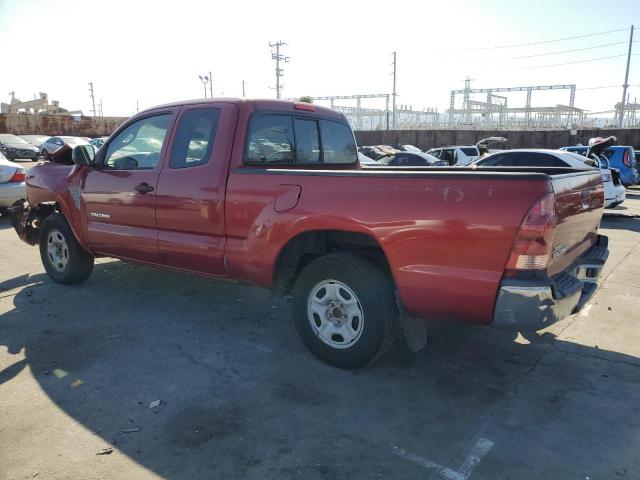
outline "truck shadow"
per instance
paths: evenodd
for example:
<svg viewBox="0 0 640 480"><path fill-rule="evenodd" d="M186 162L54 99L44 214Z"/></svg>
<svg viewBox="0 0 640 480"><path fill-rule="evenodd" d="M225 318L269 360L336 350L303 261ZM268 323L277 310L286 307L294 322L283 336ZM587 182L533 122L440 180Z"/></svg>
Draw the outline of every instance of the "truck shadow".
<svg viewBox="0 0 640 480"><path fill-rule="evenodd" d="M430 322L430 342L424 351L411 355L401 341L379 363L356 372L337 370L316 360L299 341L293 328L288 305L262 290L113 262L97 265L94 274L83 286L67 287L51 283L45 275L13 278L0 284L0 291L27 285L13 299L12 308L0 317L0 342L17 360L0 372L0 385L19 380L30 373L56 407L135 461L164 478L425 478L425 469L393 454L391 444L455 467L480 434L496 443L485 464L479 466L474 478L496 478L496 472L508 472L509 478L539 478L534 467L542 462L554 478L575 477L576 472L603 472L607 465L625 466L640 429L634 414L638 402L639 358L561 340L550 333L521 337L487 328ZM589 449L579 447L585 431L601 432L591 437ZM42 435L52 428L42 412ZM5 443L20 431L4 432ZM87 466L101 457L86 458ZM160 405L150 409L150 403L160 400ZM611 429L618 422L626 428Z"/></svg>

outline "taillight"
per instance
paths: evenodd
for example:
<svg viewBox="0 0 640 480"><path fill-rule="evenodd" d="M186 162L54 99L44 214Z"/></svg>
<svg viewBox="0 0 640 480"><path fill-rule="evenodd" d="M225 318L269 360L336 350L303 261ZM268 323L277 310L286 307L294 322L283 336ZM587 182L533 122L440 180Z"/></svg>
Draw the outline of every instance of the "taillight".
<svg viewBox="0 0 640 480"><path fill-rule="evenodd" d="M546 194L533 204L520 227L511 251L506 267L506 276L514 276L519 271L541 270L546 268L551 257L557 222L554 193L550 192Z"/></svg>
<svg viewBox="0 0 640 480"><path fill-rule="evenodd" d="M625 166L630 167L631 167L630 157L629 155L629 151L625 149L623 155L623 162Z"/></svg>
<svg viewBox="0 0 640 480"><path fill-rule="evenodd" d="M24 182L26 179L26 172L25 170L20 168L16 170L16 171L9 181L10 182L16 182L16 183L20 182Z"/></svg>

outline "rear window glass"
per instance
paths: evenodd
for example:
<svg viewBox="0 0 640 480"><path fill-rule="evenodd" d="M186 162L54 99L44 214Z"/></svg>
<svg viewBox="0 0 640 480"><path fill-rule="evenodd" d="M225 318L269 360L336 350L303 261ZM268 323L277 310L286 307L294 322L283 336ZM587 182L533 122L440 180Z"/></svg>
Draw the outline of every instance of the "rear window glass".
<svg viewBox="0 0 640 480"><path fill-rule="evenodd" d="M347 125L332 121L320 120L321 129L322 147L324 163L357 163L357 152L355 139L351 130Z"/></svg>
<svg viewBox="0 0 640 480"><path fill-rule="evenodd" d="M479 154L479 152L477 148L473 147L463 147L461 149L464 154L468 156L478 156Z"/></svg>
<svg viewBox="0 0 640 480"><path fill-rule="evenodd" d="M535 152L512 152L508 153L500 153L488 156L476 165L483 166L532 167L568 167L568 164L553 155Z"/></svg>
<svg viewBox="0 0 640 480"><path fill-rule="evenodd" d="M276 114L260 114L253 117L249 129L248 141L245 156L245 163L250 164L355 164L358 159L355 139L349 126L338 122Z"/></svg>
<svg viewBox="0 0 640 480"><path fill-rule="evenodd" d="M295 124L297 163L318 163L320 160L320 147L317 120L297 118L294 120Z"/></svg>
<svg viewBox="0 0 640 480"><path fill-rule="evenodd" d="M253 116L249 129L248 147L245 156L245 162L252 164L272 164L293 163L294 159L295 145L292 117L287 115L277 115L266 114Z"/></svg>
<svg viewBox="0 0 640 480"><path fill-rule="evenodd" d="M172 148L170 163L170 168L183 168L206 164L211 156L219 121L220 111L214 108L201 108L187 111L181 118Z"/></svg>

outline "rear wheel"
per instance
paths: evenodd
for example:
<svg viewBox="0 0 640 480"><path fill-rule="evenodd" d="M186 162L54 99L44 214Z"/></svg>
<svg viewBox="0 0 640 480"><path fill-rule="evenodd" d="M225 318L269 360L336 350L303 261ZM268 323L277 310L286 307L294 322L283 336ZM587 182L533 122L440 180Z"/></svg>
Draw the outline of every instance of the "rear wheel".
<svg viewBox="0 0 640 480"><path fill-rule="evenodd" d="M49 276L58 283L67 284L79 283L87 279L93 271L94 258L83 249L77 241L63 215L55 214L48 217L43 224L40 237L40 253L43 264Z"/></svg>
<svg viewBox="0 0 640 480"><path fill-rule="evenodd" d="M293 291L293 312L295 325L302 340L315 355L327 363L342 368L356 368L364 366L382 356L391 345L397 332L398 316L392 284L378 268L370 262L358 256L346 253L334 253L319 258L310 263L299 275Z"/></svg>

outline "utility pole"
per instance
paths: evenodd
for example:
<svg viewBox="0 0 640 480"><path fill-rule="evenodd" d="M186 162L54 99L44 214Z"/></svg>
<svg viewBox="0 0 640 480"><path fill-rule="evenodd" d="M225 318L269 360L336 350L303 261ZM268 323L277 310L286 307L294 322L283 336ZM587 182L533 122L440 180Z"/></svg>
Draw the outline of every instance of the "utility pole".
<svg viewBox="0 0 640 480"><path fill-rule="evenodd" d="M100 98L99 109L99 116L101 117L105 116L103 114L103 103L102 98Z"/></svg>
<svg viewBox="0 0 640 480"><path fill-rule="evenodd" d="M246 81L242 80L242 96L244 99L245 95L245 82Z"/></svg>
<svg viewBox="0 0 640 480"><path fill-rule="evenodd" d="M92 110L93 116L96 116L96 111L95 102L94 91L93 82L89 82L89 89L90 95L92 102Z"/></svg>
<svg viewBox="0 0 640 480"><path fill-rule="evenodd" d="M199 74L199 78L203 84L204 98L207 98L207 82L209 81L209 77L205 75L204 76L200 75Z"/></svg>
<svg viewBox="0 0 640 480"><path fill-rule="evenodd" d="M628 80L630 64L632 48L634 27L635 26L631 25L630 33L630 37L628 50L628 54L626 67L625 80L623 87L623 92L619 116L619 128L623 127L624 116L625 110L625 104L627 92L628 84Z"/></svg>
<svg viewBox="0 0 640 480"><path fill-rule="evenodd" d="M213 98L212 81L212 73L210 70L209 75L209 80L210 94L210 98Z"/></svg>
<svg viewBox="0 0 640 480"><path fill-rule="evenodd" d="M276 78L276 89L277 99L281 99L281 88L284 86L280 84L280 79L283 75L283 69L280 68L280 61L289 62L290 57L285 56L280 53L280 48L287 44L283 42L279 41L275 43L268 43L271 48L275 48L275 54L272 50L272 59L276 61L276 66L275 70Z"/></svg>
<svg viewBox="0 0 640 480"><path fill-rule="evenodd" d="M392 126L394 131L396 128L396 98L397 94L396 89L396 75L397 59L396 50L393 53L393 82L392 105Z"/></svg>

